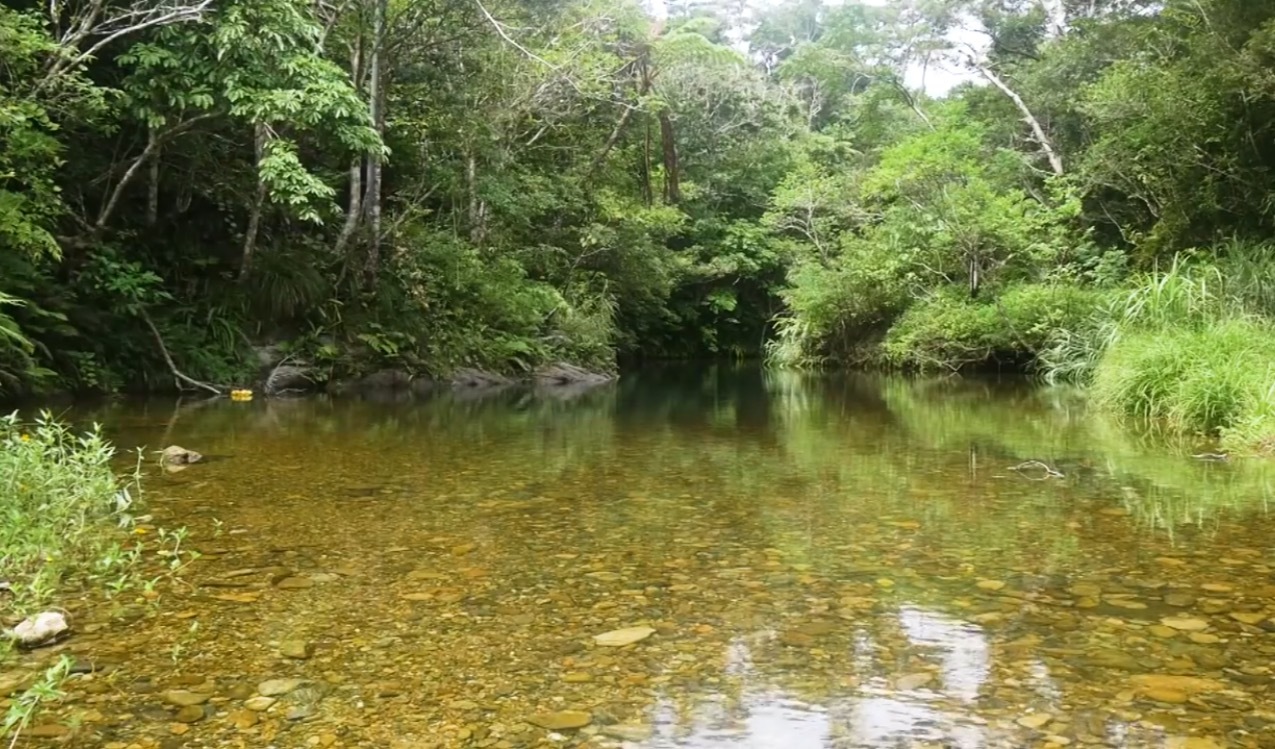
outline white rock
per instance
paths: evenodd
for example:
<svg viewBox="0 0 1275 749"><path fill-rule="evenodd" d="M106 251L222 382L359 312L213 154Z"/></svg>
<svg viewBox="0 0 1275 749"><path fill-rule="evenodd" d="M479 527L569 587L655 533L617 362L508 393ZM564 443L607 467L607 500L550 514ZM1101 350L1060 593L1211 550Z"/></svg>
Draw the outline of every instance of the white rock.
<svg viewBox="0 0 1275 749"><path fill-rule="evenodd" d="M39 645L55 638L68 630L69 626L63 614L56 612L44 612L23 621L6 634L20 645L29 647Z"/></svg>
<svg viewBox="0 0 1275 749"><path fill-rule="evenodd" d="M655 630L649 627L641 626L636 626L599 634L593 637L597 645L612 647L621 647L641 641L654 634Z"/></svg>

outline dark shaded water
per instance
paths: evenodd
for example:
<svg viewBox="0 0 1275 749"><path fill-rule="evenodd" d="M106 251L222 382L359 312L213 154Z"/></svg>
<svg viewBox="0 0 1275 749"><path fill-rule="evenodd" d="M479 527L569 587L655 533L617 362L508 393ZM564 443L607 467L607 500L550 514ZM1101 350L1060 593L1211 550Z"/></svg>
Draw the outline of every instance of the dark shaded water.
<svg viewBox="0 0 1275 749"><path fill-rule="evenodd" d="M1200 446L1135 438L1085 410L1073 393L1012 384L803 377L744 369L651 372L593 392L441 396L419 401L300 400L210 404L125 403L73 413L102 421L122 447L182 444L214 459L168 477L151 468L147 488L156 527L190 529L184 545L203 554L155 602L86 606L87 628L66 647L113 670L73 682L69 702L48 719L80 722L69 740L82 746L301 747L786 747L1275 746L1275 522L1267 512L1273 477L1262 464L1194 461ZM646 638L622 648L598 645L596 634L649 626ZM255 693L269 679L300 679L269 708ZM208 699L179 715L174 688ZM1064 475L1008 468L1039 459Z"/></svg>

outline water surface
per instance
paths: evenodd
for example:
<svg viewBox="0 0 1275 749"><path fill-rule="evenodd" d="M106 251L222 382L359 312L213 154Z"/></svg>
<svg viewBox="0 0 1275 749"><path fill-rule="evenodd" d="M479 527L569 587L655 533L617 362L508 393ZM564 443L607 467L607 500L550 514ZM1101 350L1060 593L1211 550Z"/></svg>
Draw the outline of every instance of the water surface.
<svg viewBox="0 0 1275 749"><path fill-rule="evenodd" d="M1204 447L1133 436L1089 413L1075 394L1009 383L799 377L756 370L652 371L591 392L472 394L412 399L122 403L72 412L76 418L101 420L122 447L178 444L211 456L207 462L168 477L149 469L146 487L156 527L190 529L184 545L203 554L174 581L160 582L157 602L88 606L70 652L107 668L72 684L69 702L49 719L77 723L69 741L82 746L301 747L436 747L625 746L644 749L1107 746L1150 747L1274 746L1275 524L1268 512L1271 482L1264 465L1192 459ZM641 625L655 633L627 647L599 647L595 635ZM303 680L264 712L258 684L271 679ZM202 706L179 715L172 689L209 696ZM1009 468L1036 459L1063 475Z"/></svg>

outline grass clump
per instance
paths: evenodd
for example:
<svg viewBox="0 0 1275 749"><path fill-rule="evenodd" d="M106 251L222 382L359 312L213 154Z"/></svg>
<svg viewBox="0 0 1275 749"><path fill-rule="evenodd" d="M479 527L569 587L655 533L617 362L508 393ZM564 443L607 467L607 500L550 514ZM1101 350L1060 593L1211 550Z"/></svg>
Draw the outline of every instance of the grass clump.
<svg viewBox="0 0 1275 749"><path fill-rule="evenodd" d="M1108 346L1095 370L1092 391L1098 403L1114 412L1142 420L1160 422L1176 430L1205 434L1223 434L1225 444L1234 449L1251 448L1254 441L1275 437L1275 418L1271 418L1271 389L1275 379L1275 327L1265 321L1236 318L1201 327L1164 326L1124 333Z"/></svg>
<svg viewBox="0 0 1275 749"><path fill-rule="evenodd" d="M122 480L111 467L116 452L97 427L84 434L77 434L45 413L31 423L25 423L14 413L0 418L0 579L9 590L0 596L0 615L9 626L53 603L59 592L76 583L117 592L128 586L133 576L132 567L140 552L124 549L123 535L132 522L139 472ZM0 729L0 736L16 738L44 702L59 698L58 686L68 673L69 661L63 658L44 672L29 688L12 698ZM7 660L13 646L8 637L0 638L0 666Z"/></svg>

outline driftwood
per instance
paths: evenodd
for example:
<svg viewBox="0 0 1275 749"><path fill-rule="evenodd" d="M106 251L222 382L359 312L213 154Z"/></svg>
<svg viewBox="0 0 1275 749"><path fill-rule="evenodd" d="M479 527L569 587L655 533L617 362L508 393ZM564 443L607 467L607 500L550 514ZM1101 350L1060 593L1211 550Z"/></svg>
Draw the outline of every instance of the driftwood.
<svg viewBox="0 0 1275 749"><path fill-rule="evenodd" d="M1045 463L1038 460L1029 460L1009 468L1009 469L1022 474L1025 479L1036 481L1043 481L1052 478L1064 478L1064 474ZM1039 478L1025 475L1025 471L1036 469L1043 470L1044 474Z"/></svg>

